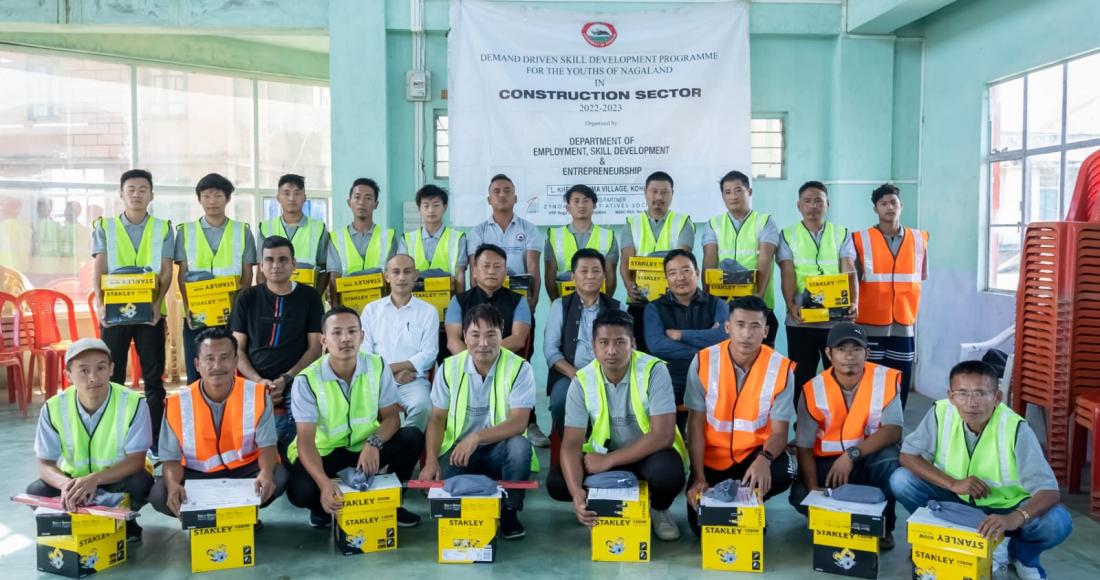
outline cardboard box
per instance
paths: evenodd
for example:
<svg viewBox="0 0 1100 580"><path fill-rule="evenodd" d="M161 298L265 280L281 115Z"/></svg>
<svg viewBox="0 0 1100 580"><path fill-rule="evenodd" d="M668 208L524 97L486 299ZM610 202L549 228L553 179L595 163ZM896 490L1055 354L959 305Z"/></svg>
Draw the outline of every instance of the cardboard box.
<svg viewBox="0 0 1100 580"><path fill-rule="evenodd" d="M651 557L651 523L648 516L644 518L598 517L591 531L591 556L593 561L612 562L649 562Z"/></svg>
<svg viewBox="0 0 1100 580"><path fill-rule="evenodd" d="M102 290L106 291L111 290L155 290L157 285L157 275L152 272L144 272L146 273L124 274L107 274L101 275L100 285Z"/></svg>
<svg viewBox="0 0 1100 580"><path fill-rule="evenodd" d="M389 473L375 476L369 489L365 491L357 491L340 482L339 486L344 498L342 513L349 513L382 510L386 509L395 510L401 506L402 494L401 482L395 474Z"/></svg>
<svg viewBox="0 0 1100 580"><path fill-rule="evenodd" d="M448 276L434 277L420 278L415 285L413 295L430 304L435 307L440 317L441 322L445 317L445 311L449 303L452 296L452 278Z"/></svg>
<svg viewBox="0 0 1100 580"><path fill-rule="evenodd" d="M765 527L766 521L764 504L756 491L746 488L739 488L737 500L730 502L721 502L705 495L701 498L698 519L700 526L734 526L761 529Z"/></svg>
<svg viewBox="0 0 1100 580"><path fill-rule="evenodd" d="M395 508L365 511L361 510L342 511L337 514L333 528L336 550L345 555L397 550L397 525Z"/></svg>
<svg viewBox="0 0 1100 580"><path fill-rule="evenodd" d="M111 533L125 527L125 520L102 516L74 513L48 508L41 507L35 509L37 537L70 536L90 536ZM129 507L128 497L121 502L119 507Z"/></svg>
<svg viewBox="0 0 1100 580"><path fill-rule="evenodd" d="M809 529L814 530L827 530L845 533L885 537L885 519L883 514L886 507L886 501L875 504L864 504L839 501L826 496L823 491L813 491L803 500L802 505L809 507Z"/></svg>
<svg viewBox="0 0 1100 580"><path fill-rule="evenodd" d="M651 302L667 292L667 279L664 272L663 258L633 256L628 259L628 270L634 272L634 282L639 287L639 291Z"/></svg>
<svg viewBox="0 0 1100 580"><path fill-rule="evenodd" d="M183 529L187 530L217 527L221 528L245 525L255 525L258 519L256 506L251 505L237 507L211 508L180 511L180 521Z"/></svg>
<svg viewBox="0 0 1100 580"><path fill-rule="evenodd" d="M503 494L499 486L495 495L483 497L454 497L447 493L441 488L430 488L428 495L430 514L431 518L491 519L499 519Z"/></svg>
<svg viewBox="0 0 1100 580"><path fill-rule="evenodd" d="M947 549L937 549L915 544L912 548L913 580L990 580L992 576L992 559L980 558L972 555Z"/></svg>
<svg viewBox="0 0 1100 580"><path fill-rule="evenodd" d="M840 548L850 548L861 551L867 552L880 553L880 538L876 536L849 533L830 530L813 530L813 544L818 545Z"/></svg>
<svg viewBox="0 0 1100 580"><path fill-rule="evenodd" d="M879 553L858 550L848 547L838 547L813 544L813 567L815 571L844 576L873 579L878 577Z"/></svg>
<svg viewBox="0 0 1100 580"><path fill-rule="evenodd" d="M438 520L438 563L491 563L495 561L496 549L496 536L499 520L495 518L458 518L446 517Z"/></svg>
<svg viewBox="0 0 1100 580"><path fill-rule="evenodd" d="M532 277L528 274L524 274L520 275L510 275L505 278L504 287L518 293L523 296L527 296L531 289Z"/></svg>
<svg viewBox="0 0 1100 580"><path fill-rule="evenodd" d="M763 527L755 528L723 525L719 526L702 525L701 531L702 565L703 569L759 573L764 571L764 542Z"/></svg>
<svg viewBox="0 0 1100 580"><path fill-rule="evenodd" d="M294 282L314 287L316 283L316 271L312 268L296 268L292 274L291 279Z"/></svg>
<svg viewBox="0 0 1100 580"><path fill-rule="evenodd" d="M221 276L207 280L185 283L186 289L188 309L193 324L197 326L221 326L227 324L229 315L239 282L237 276Z"/></svg>
<svg viewBox="0 0 1100 580"><path fill-rule="evenodd" d="M756 270L746 270L735 272L729 272L719 269L705 269L704 274L705 286L709 294L720 297L731 298L753 294L755 287Z"/></svg>
<svg viewBox="0 0 1100 580"><path fill-rule="evenodd" d="M120 526L116 530L106 533L82 535L46 536L37 539L37 568L41 571L71 578L80 578L109 569L126 561L127 557L127 547L125 526Z"/></svg>
<svg viewBox="0 0 1100 580"><path fill-rule="evenodd" d="M191 569L192 573L248 567L253 567L255 562L254 524L232 526L199 528L190 530L191 548Z"/></svg>
<svg viewBox="0 0 1100 580"><path fill-rule="evenodd" d="M990 559L999 542L994 542L980 535L975 529L951 523L936 517L930 509L921 506L910 518L907 523L908 537L909 542L915 546L919 545L937 549L948 549L953 551L971 555L977 558Z"/></svg>
<svg viewBox="0 0 1100 580"><path fill-rule="evenodd" d="M647 482L641 480L638 486L630 488L608 489L593 488L588 490L587 497L587 509L594 512L600 517L642 519L649 519L649 499Z"/></svg>
<svg viewBox="0 0 1100 580"><path fill-rule="evenodd" d="M824 322L842 320L846 316L851 305L851 299L850 278L848 274L837 274L833 275L810 276L806 278L803 304L801 312L803 321L808 322Z"/></svg>

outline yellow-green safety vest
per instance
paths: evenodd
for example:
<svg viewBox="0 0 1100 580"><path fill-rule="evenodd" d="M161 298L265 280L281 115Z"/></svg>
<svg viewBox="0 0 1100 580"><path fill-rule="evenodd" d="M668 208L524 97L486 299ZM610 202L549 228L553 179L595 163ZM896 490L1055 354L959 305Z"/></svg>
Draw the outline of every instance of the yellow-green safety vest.
<svg viewBox="0 0 1100 580"><path fill-rule="evenodd" d="M376 224L371 228L371 236L364 254L360 255L353 242L350 230L350 225L340 230L339 243L334 239L334 246L341 261L341 276L348 276L354 273L375 269L383 270L395 237L394 230L389 228L383 229Z"/></svg>
<svg viewBox="0 0 1100 580"><path fill-rule="evenodd" d="M115 383L110 383L106 407L96 427L90 435L79 415L77 391L75 387L63 391L50 398L46 403L50 424L60 437L61 456L57 462L58 469L73 479L103 471L121 462L126 457L125 444L126 436L137 412L140 401L144 398L143 394Z"/></svg>
<svg viewBox="0 0 1100 580"><path fill-rule="evenodd" d="M1024 419L1003 404L998 404L976 444L973 453L969 453L964 434L965 423L954 405L947 400L939 400L935 407L938 429L934 465L953 479L964 479L971 476L978 478L988 485L990 492L985 498L973 498L974 505L999 509L1012 509L1031 496L1021 484L1015 450L1015 443L1018 430ZM972 501L969 495L959 495L965 501Z"/></svg>
<svg viewBox="0 0 1100 580"><path fill-rule="evenodd" d="M759 233L771 217L767 214L751 211L743 221L739 230L735 229L728 213L724 213L714 217L710 221L710 225L718 240L718 262L728 259L732 259L748 270L756 270L759 263ZM774 309L774 276L771 276L764 293L764 299L768 308Z"/></svg>
<svg viewBox="0 0 1100 580"><path fill-rule="evenodd" d="M378 408L384 364L380 356L360 352L358 365L366 370L354 376L349 390L349 394L345 395L337 380L325 381L322 377L322 364L329 359L329 355L325 355L307 367L298 375L305 378L317 404L317 419L315 437L316 448L320 456L326 456L336 449L343 448L358 453L367 439L376 432L380 425L378 418ZM297 437L288 448L287 456L290 462L296 461L298 454Z"/></svg>
<svg viewBox="0 0 1100 580"><path fill-rule="evenodd" d="M243 264L243 256L246 243L246 226L227 218L217 252L213 251L199 221L188 222L177 227L183 235L189 273L208 272L215 276L240 276Z"/></svg>
<svg viewBox="0 0 1100 580"><path fill-rule="evenodd" d="M802 293L805 289L805 279L810 276L840 274L840 249L847 234L847 229L826 222L822 232L820 244L816 242L804 224L800 222L784 229L784 236L791 251L797 282L797 292Z"/></svg>
<svg viewBox="0 0 1100 580"><path fill-rule="evenodd" d="M431 269L439 270L453 276L457 269L459 261L459 245L464 233L444 226L433 254L430 259L426 256L423 241L423 227L405 233L404 238L406 249L414 260L416 269L421 272Z"/></svg>
<svg viewBox="0 0 1100 580"><path fill-rule="evenodd" d="M264 221L259 224L260 233L262 237L280 236L289 239L294 249L294 256L299 268L312 268L316 266L318 248L321 240L327 231L324 223L304 215L295 232L293 238L288 238L280 215Z"/></svg>
<svg viewBox="0 0 1100 580"><path fill-rule="evenodd" d="M114 274L125 268L138 268L159 275L161 269L163 241L171 226L170 221L156 218L148 214L139 246L135 248L120 217L108 218L100 218L104 230L108 261L107 270L109 274ZM167 305L162 302L161 309L162 316L167 314Z"/></svg>
<svg viewBox="0 0 1100 580"><path fill-rule="evenodd" d="M643 257L656 252L666 252L676 249L679 233L687 223L694 229L694 225L690 220L689 216L670 211L666 215L661 231L655 239L649 223L649 216L644 212L636 216L626 218L627 226L631 232L635 249L635 255Z"/></svg>
<svg viewBox="0 0 1100 580"><path fill-rule="evenodd" d="M551 246L559 273L571 271L571 263L573 256L578 250L576 236L569 231L567 225L559 228L551 228L548 233ZM605 255L609 252L614 238L613 230L594 225L585 247L589 249L594 249Z"/></svg>
<svg viewBox="0 0 1100 580"><path fill-rule="evenodd" d="M609 409L605 387L605 379L599 361L593 360L589 365L577 371L576 378L584 393L585 406L589 414L591 429L589 438L582 448L585 453L608 453L607 445L611 436ZM649 412L649 385L653 369L658 364L664 364L663 360L636 350L631 355L629 373L630 401L638 426L644 435L650 432ZM684 441L678 429L676 429L673 447L681 457L685 468L689 465L689 458Z"/></svg>
<svg viewBox="0 0 1100 580"><path fill-rule="evenodd" d="M465 368L470 351L464 351L445 360L443 364L443 379L449 390L449 400L448 417L439 453L440 457L449 452L463 432L467 417L469 389L467 385L469 378ZM489 399L489 411L492 427L506 421L510 410L508 400L524 361L521 357L506 349L502 349L495 365ZM536 472L540 469L537 456L532 449L531 470Z"/></svg>

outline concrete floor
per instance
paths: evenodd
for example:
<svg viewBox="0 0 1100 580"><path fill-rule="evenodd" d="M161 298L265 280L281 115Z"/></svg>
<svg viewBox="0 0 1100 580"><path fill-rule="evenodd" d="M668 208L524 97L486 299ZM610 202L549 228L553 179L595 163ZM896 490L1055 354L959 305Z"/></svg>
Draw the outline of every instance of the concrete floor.
<svg viewBox="0 0 1100 580"><path fill-rule="evenodd" d="M492 575L509 578L593 577L666 578L729 578L729 573L701 571L698 541L688 531L682 503L673 508L684 536L674 543L656 541L650 564L591 563L588 534L576 523L569 505L553 502L542 492L531 493L522 517L529 533L523 541L500 542L497 563L490 565L437 565L435 525L426 519L419 527L399 532L399 549L395 552L344 557L333 552L331 531L308 528L305 513L281 499L261 513L266 527L257 535L256 568L216 573L217 577L278 579L324 577L337 578L344 574L362 574L366 567L385 566L386 577L410 580L447 574L448 580ZM105 573L111 578L154 576L157 580L190 576L188 536L176 522L145 507L139 520L145 528L144 542L130 551L129 562ZM768 578L804 578L808 575L825 576L812 571L810 550L811 540L805 521L781 496L768 503L765 569ZM1100 573L1100 524L1087 517L1084 494L1067 498L1074 518L1074 533L1065 544L1045 554L1043 563L1052 578L1084 578ZM0 405L0 439L8 443L0 447L0 479L4 498L21 492L34 477L33 438L38 406L32 407L30 417L22 417L14 405ZM34 555L34 521L27 507L0 501L0 577L25 578L37 575ZM912 578L903 524L899 521L896 549L880 558L880 578ZM931 402L915 394L910 400L906 424L915 426ZM405 505L416 513L427 514L427 502L419 493L410 493ZM544 449L540 451L545 466L548 462ZM899 505L899 520L904 520L904 510Z"/></svg>

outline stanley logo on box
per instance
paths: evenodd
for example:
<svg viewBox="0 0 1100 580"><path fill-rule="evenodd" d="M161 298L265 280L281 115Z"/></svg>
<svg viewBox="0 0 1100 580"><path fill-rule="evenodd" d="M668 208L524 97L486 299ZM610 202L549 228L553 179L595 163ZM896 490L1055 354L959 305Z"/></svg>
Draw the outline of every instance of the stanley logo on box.
<svg viewBox="0 0 1100 580"><path fill-rule="evenodd" d="M105 534L102 534L84 537L80 539L79 545L82 547L94 543L107 537L113 535L113 533L109 533Z"/></svg>
<svg viewBox="0 0 1100 580"><path fill-rule="evenodd" d="M213 534L226 533L232 530L234 526L226 526L222 527L201 528L192 530L193 533L197 535L204 535Z"/></svg>
<svg viewBox="0 0 1100 580"><path fill-rule="evenodd" d="M604 526L629 526L634 525L634 521L630 519L614 518L598 518L595 525Z"/></svg>
<svg viewBox="0 0 1100 580"><path fill-rule="evenodd" d="M856 564L856 554L848 548L843 549L833 553L833 561L836 566L844 570L851 570Z"/></svg>
<svg viewBox="0 0 1100 580"><path fill-rule="evenodd" d="M371 497L363 497L361 498L353 499L345 498L343 505L343 509L346 509L354 507L373 505L376 501L377 498ZM387 497L382 499L388 499Z"/></svg>
<svg viewBox="0 0 1100 580"><path fill-rule="evenodd" d="M933 561L950 566L955 565L957 559L945 556L943 552L932 552L921 550L915 547L914 548L914 556Z"/></svg>
<svg viewBox="0 0 1100 580"><path fill-rule="evenodd" d="M708 533L726 535L741 535L752 534L757 531L753 529L743 528L732 526L708 526Z"/></svg>
<svg viewBox="0 0 1100 580"><path fill-rule="evenodd" d="M985 546L985 542L978 540L965 538L954 535L941 534L936 537L936 542L950 546L955 546L973 549L983 549Z"/></svg>
<svg viewBox="0 0 1100 580"><path fill-rule="evenodd" d="M64 567L64 553L59 547L55 547L49 554L49 560L51 565L56 569L60 569Z"/></svg>
<svg viewBox="0 0 1100 580"><path fill-rule="evenodd" d="M382 520L383 518L379 516L374 516L358 519L353 519L345 520L342 524L346 527L357 525L367 525L371 524L376 523Z"/></svg>

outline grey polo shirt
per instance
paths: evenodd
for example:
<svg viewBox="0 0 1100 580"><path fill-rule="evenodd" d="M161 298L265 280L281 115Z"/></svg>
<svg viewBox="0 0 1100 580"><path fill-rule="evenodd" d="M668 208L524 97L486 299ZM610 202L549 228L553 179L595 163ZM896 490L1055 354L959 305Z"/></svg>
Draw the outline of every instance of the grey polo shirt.
<svg viewBox="0 0 1100 580"><path fill-rule="evenodd" d="M139 401L135 415L126 433L123 445L125 453L129 454L147 451L151 447L152 441L151 421L147 403L144 398ZM61 457L61 446L60 435L51 424L47 406L43 405L40 411L34 446L36 458L48 461L58 461ZM78 414L86 430L90 433L95 431L106 409L109 399L105 398L100 407L90 414L81 404L77 403ZM110 428L114 426L103 425L104 428Z"/></svg>
<svg viewBox="0 0 1100 580"><path fill-rule="evenodd" d="M706 387L700 382L698 374L698 355L691 362L688 370L684 403L689 410L701 412L706 412ZM789 371L785 388L777 395L773 401L770 420L784 421L790 423L795 421L796 416L793 401L793 395L795 382L793 371ZM737 394L740 394L750 369L745 369L734 363L735 378Z"/></svg>
<svg viewBox="0 0 1100 580"><path fill-rule="evenodd" d="M614 229L606 228L611 230L611 243L608 251L604 254L606 263L605 266L605 271L610 269L619 261L619 248L616 234ZM571 223L566 225L567 231L573 234L578 249L586 247L592 235L592 231L584 232L577 230ZM548 234L543 250L544 262L551 262L556 264L557 259ZM559 270L557 277L558 281L567 281L572 280L572 273L569 264L565 264L564 270Z"/></svg>
<svg viewBox="0 0 1100 580"><path fill-rule="evenodd" d="M1029 494L1033 495L1040 491L1048 490L1059 491L1059 486L1052 469L1046 459L1039 440L1027 421L1021 423L1018 429L1014 449L1021 485ZM927 413L915 430L910 433L903 441L901 452L912 455L919 455L929 462L934 460L939 428L934 406ZM964 422L964 437L969 452L973 453L981 434L972 432Z"/></svg>
<svg viewBox="0 0 1100 580"><path fill-rule="evenodd" d="M304 375L300 374L293 380L291 410L295 421L299 423L317 423L319 414L316 398ZM397 390L392 373L388 365L383 364L378 401L378 409L380 410L398 403ZM320 373L322 381L336 381L345 396L350 399L351 385L336 375L331 366L329 356L325 355L322 359ZM353 376L365 373L367 369L364 359L365 355L360 353Z"/></svg>
<svg viewBox="0 0 1100 580"><path fill-rule="evenodd" d="M255 446L259 449L276 446L277 441L277 434L273 411L273 406L269 395L265 394L265 407L255 431ZM162 461L177 461L182 459L181 443L168 423L166 414L163 420L159 436L158 455ZM202 388L198 389L210 410L216 432L221 432L222 420L224 414L225 402L215 402L208 397Z"/></svg>
<svg viewBox="0 0 1100 580"><path fill-rule="evenodd" d="M312 265L319 269L324 269L327 263L326 259L329 251L330 235L326 228L325 232L321 236L314 256L295 256L296 261L308 263L312 261ZM292 241L297 231L302 223L311 218L307 216L303 215L302 222L294 225L288 225L282 217L279 218L283 228L287 235L287 239ZM257 227L256 240L257 254L257 258L262 259L262 249L263 243L266 238L261 227Z"/></svg>
<svg viewBox="0 0 1100 580"><path fill-rule="evenodd" d="M209 246L213 253L217 254L228 221L219 226L212 226L203 216L198 221ZM244 246L242 258L243 264L257 264L255 239L248 224L238 222L238 225L244 227ZM178 263L186 263L187 259L185 236L181 233L175 237L174 261Z"/></svg>
<svg viewBox="0 0 1100 580"><path fill-rule="evenodd" d="M527 251L542 252L543 246L543 239L537 227L532 223L522 218L514 216L507 228L502 230L498 224L491 218L474 227L468 234L467 250L471 262L478 247L482 244L493 244L502 248L507 255L507 267L509 275L517 275L528 274L525 255Z"/></svg>
<svg viewBox="0 0 1100 580"><path fill-rule="evenodd" d="M425 256L430 263L434 256L442 235L446 228L442 225L435 233L429 233L426 227L417 228L421 238ZM457 246L458 252L457 267L466 267L468 263L468 250L467 237L463 232L458 232L458 237ZM412 250L407 246L404 236L400 236L397 245L397 253L406 254L412 256Z"/></svg>
<svg viewBox="0 0 1100 580"><path fill-rule="evenodd" d="M845 234L838 252L840 260L849 259L855 262L857 256L852 238L852 232L849 228ZM793 254L785 237L781 232L780 237L776 257L777 264L786 261L793 261ZM785 324L789 326L815 328L830 328L836 324L835 322L809 323L804 323L795 319L789 311L786 317ZM825 227L817 232L809 232L816 243L820 244ZM800 291L795 297L795 303L801 307L804 297Z"/></svg>
<svg viewBox="0 0 1100 580"><path fill-rule="evenodd" d="M603 375L602 380L607 400L611 434L607 450L612 451L629 446L644 435L638 425L630 399L630 373L628 372L621 382L613 384ZM667 367L664 363L655 365L651 373L648 387L649 399L647 410L649 417L676 413L675 396ZM589 428L590 418L585 401L584 390L574 378L570 384L567 392L565 426L574 428L585 429Z"/></svg>
<svg viewBox="0 0 1100 580"><path fill-rule="evenodd" d="M118 215L131 242L136 250L140 246L145 226L151 215L147 213L144 219L136 224L129 221L124 212ZM92 235L92 257L107 252L106 237L103 220L96 220ZM168 227L164 239L162 240L161 253L162 258L172 259L174 252L174 228ZM154 271L159 271L159 265L154 265Z"/></svg>
<svg viewBox="0 0 1100 580"><path fill-rule="evenodd" d="M364 255L375 232L382 236L386 230L375 223L369 231L364 233L357 230L350 224L343 229L332 233L331 241L328 245L326 263L326 269L331 272L342 272L343 266L341 257L337 249L338 244L342 248L344 230L349 232L354 247L360 256ZM389 258L396 254L398 249L398 234L394 232L394 239L389 248L388 252L377 265L368 265L367 273L374 270L383 271Z"/></svg>
<svg viewBox="0 0 1100 580"><path fill-rule="evenodd" d="M690 249L694 247L695 233L695 227L689 216L677 236L676 246L684 246ZM651 230L656 238L663 227L665 222L668 218L668 213L660 219L653 219L647 212L643 212L634 217L640 217L644 216ZM627 223L622 229L620 246L623 248L635 248L635 243L632 231Z"/></svg>
<svg viewBox="0 0 1100 580"><path fill-rule="evenodd" d="M467 393L467 412L463 430L458 436L458 441L474 432L490 428L492 424L489 402L497 365L495 360L487 375L483 377L477 370L472 357L468 356L465 362L463 377L466 383ZM523 361L508 398L509 412L514 409L533 409L535 402L535 389L534 376L530 364ZM434 408L448 410L450 406L450 387L444 379L442 367L435 373L430 397Z"/></svg>
<svg viewBox="0 0 1100 580"><path fill-rule="evenodd" d="M813 448L816 440L819 427L818 422L809 414L804 393L799 400L796 426L795 443L796 447ZM904 420L900 394L884 407L881 419L881 425L895 425L903 428ZM840 389L847 407L850 407L856 393L857 389L848 390Z"/></svg>

